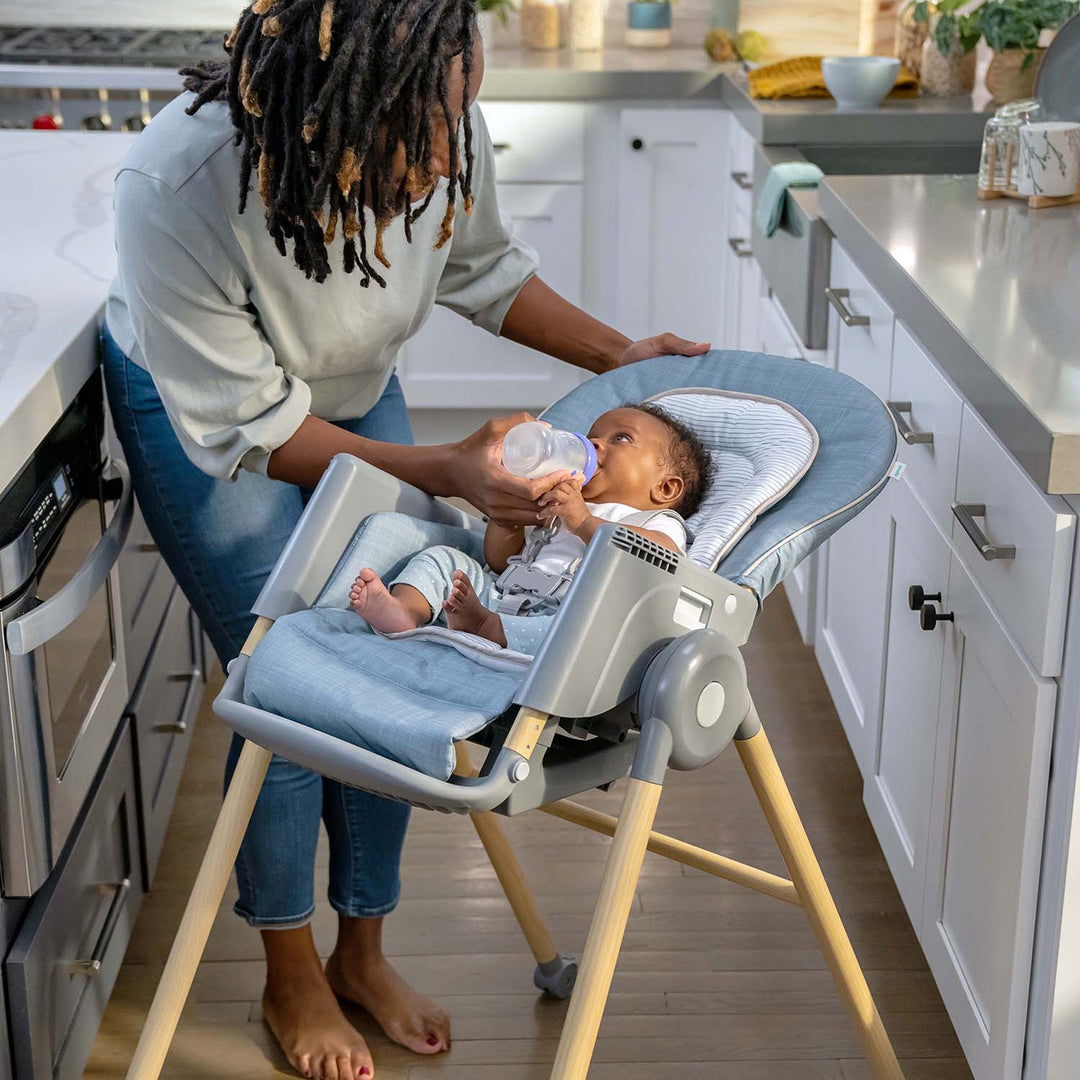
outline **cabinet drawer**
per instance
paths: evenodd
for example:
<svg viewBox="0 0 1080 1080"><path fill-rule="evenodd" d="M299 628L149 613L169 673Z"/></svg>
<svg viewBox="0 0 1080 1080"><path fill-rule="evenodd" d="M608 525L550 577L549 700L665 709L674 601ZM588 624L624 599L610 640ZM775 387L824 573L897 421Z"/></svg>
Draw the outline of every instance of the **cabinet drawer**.
<svg viewBox="0 0 1080 1080"><path fill-rule="evenodd" d="M585 120L583 107L575 104L504 102L483 103L482 110L495 151L496 172L499 182L514 181L581 182L584 178L584 142Z"/></svg>
<svg viewBox="0 0 1080 1080"><path fill-rule="evenodd" d="M152 882L184 762L194 727L204 684L200 627L178 586L173 592L165 619L154 645L144 678L131 707L136 734L148 885Z"/></svg>
<svg viewBox="0 0 1080 1080"><path fill-rule="evenodd" d="M81 1076L127 944L144 889L139 868L135 776L130 727L124 720L109 760L65 857L34 899L4 967L14 1028L14 1050L17 1080L34 1080L45 1077L73 1080Z"/></svg>
<svg viewBox="0 0 1080 1080"><path fill-rule="evenodd" d="M125 649L130 686L135 685L144 666L149 649L157 629L160 625L174 582L173 578L151 537L137 504L128 540L118 562L123 617Z"/></svg>
<svg viewBox="0 0 1080 1080"><path fill-rule="evenodd" d="M794 359L803 359L803 354L799 343L790 328L774 295L766 293L761 296L758 325L758 334L761 352Z"/></svg>
<svg viewBox="0 0 1080 1080"><path fill-rule="evenodd" d="M1042 493L973 411L966 404L963 409L955 501L958 507L976 507L971 528L978 530L989 546L1015 548L1013 555L1000 551L1005 557L986 559L974 540L953 512L952 535L954 547L1003 618L1005 624L1042 676L1060 675L1076 518L1062 499Z"/></svg>
<svg viewBox="0 0 1080 1080"><path fill-rule="evenodd" d="M730 119L730 132L728 160L731 172L744 172L751 176L753 172L753 161L755 141L753 137L732 115Z"/></svg>
<svg viewBox="0 0 1080 1080"><path fill-rule="evenodd" d="M891 385L889 404L905 437L898 442L898 457L906 466L905 479L920 498L940 527L948 534L952 527L951 507L955 490L963 402L959 395L903 324L897 321L894 334Z"/></svg>
<svg viewBox="0 0 1080 1080"><path fill-rule="evenodd" d="M835 335L838 370L855 378L884 400L889 392L894 320L893 312L835 240L832 245L830 284L832 300L829 313L830 339ZM854 324L847 326L840 313L841 306Z"/></svg>

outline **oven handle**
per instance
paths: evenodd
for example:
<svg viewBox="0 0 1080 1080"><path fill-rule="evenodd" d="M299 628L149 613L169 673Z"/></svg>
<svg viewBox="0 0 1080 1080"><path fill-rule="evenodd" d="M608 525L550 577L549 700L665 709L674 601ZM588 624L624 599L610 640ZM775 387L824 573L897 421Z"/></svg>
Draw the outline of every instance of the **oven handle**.
<svg viewBox="0 0 1080 1080"><path fill-rule="evenodd" d="M7 628L7 644L10 652L18 656L30 654L61 632L79 617L110 574L126 544L133 517L133 501L130 475L123 461L113 460L113 467L119 472L122 483L122 491L110 524L81 567L59 591L42 604L11 622Z"/></svg>

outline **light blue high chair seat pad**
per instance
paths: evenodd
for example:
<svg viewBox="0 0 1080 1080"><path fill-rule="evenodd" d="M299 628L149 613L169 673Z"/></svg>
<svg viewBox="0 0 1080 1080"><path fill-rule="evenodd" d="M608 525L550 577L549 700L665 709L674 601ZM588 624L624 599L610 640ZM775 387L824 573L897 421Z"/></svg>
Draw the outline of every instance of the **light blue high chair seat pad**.
<svg viewBox="0 0 1080 1080"><path fill-rule="evenodd" d="M690 523L695 536L689 555L732 580L752 586L761 598L823 538L860 509L879 489L893 461L896 429L880 401L854 379L808 363L749 353L713 352L697 359L665 358L643 362L588 381L543 414L553 425L583 432L606 410L650 398L694 427L712 449L718 467L712 496ZM303 723L437 777L447 779L455 764L454 742L471 737L510 707L525 674L513 661L501 664L465 643L449 649L445 640L389 639L374 634L347 605L348 588L363 565L390 581L419 549L449 543L482 560L482 532L380 514L362 523L312 608L284 616L268 632L249 662L244 689L245 702ZM743 397L710 403L702 388L728 391ZM786 403L761 409L754 395Z"/></svg>

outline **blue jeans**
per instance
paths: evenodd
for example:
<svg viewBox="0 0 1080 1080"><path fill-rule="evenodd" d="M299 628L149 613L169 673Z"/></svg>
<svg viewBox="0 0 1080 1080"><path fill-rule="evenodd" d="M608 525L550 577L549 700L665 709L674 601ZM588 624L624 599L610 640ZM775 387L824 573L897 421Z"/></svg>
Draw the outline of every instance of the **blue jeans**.
<svg viewBox="0 0 1080 1080"><path fill-rule="evenodd" d="M250 608L302 512L308 494L298 487L244 471L235 482L218 481L197 469L183 453L150 375L124 355L106 329L103 333L104 373L110 408L143 516L164 558L201 621L223 666L238 655L254 620ZM253 926L285 928L305 924L314 910L314 863L320 816L325 823L330 845L329 901L340 914L355 917L380 917L395 908L400 892L399 862L410 808L348 787L274 756L236 861L239 895L235 910ZM394 375L378 403L362 418L338 423L347 430L383 442L412 443L412 433L400 384ZM235 767L243 740L233 739L226 766L226 786Z"/></svg>

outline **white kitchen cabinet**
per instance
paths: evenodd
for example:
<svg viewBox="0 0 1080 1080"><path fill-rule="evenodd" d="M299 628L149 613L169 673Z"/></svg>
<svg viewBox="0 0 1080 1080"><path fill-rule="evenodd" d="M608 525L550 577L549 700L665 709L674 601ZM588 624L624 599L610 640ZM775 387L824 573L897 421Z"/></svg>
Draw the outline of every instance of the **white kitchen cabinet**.
<svg viewBox="0 0 1080 1080"><path fill-rule="evenodd" d="M956 621L939 623L936 633L943 634L944 654L924 908L920 937L932 973L976 1079L1021 1077L1044 817L1057 684L1038 675L1006 630L962 561L952 554L945 607Z"/></svg>
<svg viewBox="0 0 1080 1080"><path fill-rule="evenodd" d="M893 312L837 242L833 240L831 252L829 332L830 340L835 338L838 370L855 378L885 401L889 393L894 325Z"/></svg>
<svg viewBox="0 0 1080 1080"><path fill-rule="evenodd" d="M423 328L399 353L398 371L410 408L486 408L508 410L545 407L581 382L584 373L568 365L475 327L466 319L437 306ZM498 185L499 207L513 219L515 233L539 251L543 279L572 303L580 303L582 284L582 185L565 183L512 183Z"/></svg>
<svg viewBox="0 0 1080 1080"><path fill-rule="evenodd" d="M866 808L912 923L918 930L922 917L930 823L930 806L938 717L944 636L940 629L922 630L919 611L909 606L909 591L913 586L938 599L929 602L940 611L940 598L946 596L950 554L948 541L905 480L889 482L878 500L885 512L889 558L884 681L877 750L863 790Z"/></svg>
<svg viewBox="0 0 1080 1080"><path fill-rule="evenodd" d="M623 110L620 118L617 198L618 202L616 326L634 339L666 331L716 345L721 341L725 222L723 188L716 179L725 175L728 114L720 109L630 109Z"/></svg>

